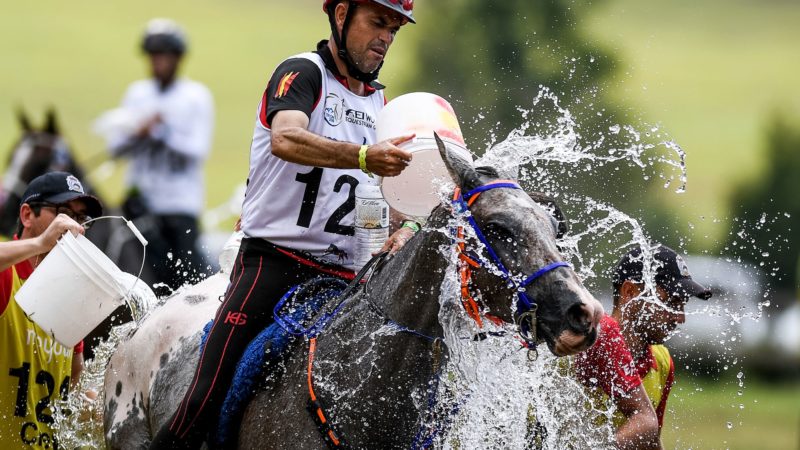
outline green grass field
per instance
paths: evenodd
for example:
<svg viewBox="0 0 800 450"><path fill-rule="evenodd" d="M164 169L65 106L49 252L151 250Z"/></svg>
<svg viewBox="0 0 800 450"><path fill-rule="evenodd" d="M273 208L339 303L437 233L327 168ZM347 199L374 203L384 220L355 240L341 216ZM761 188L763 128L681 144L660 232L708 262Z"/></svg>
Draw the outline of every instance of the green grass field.
<svg viewBox="0 0 800 450"><path fill-rule="evenodd" d="M736 381L714 383L709 381L678 376L669 400L662 437L664 448L695 449L787 450L800 448L800 383L784 384L745 380L743 389L739 388Z"/></svg>
<svg viewBox="0 0 800 450"><path fill-rule="evenodd" d="M780 0L709 0L705 1L677 0L666 2L639 2L632 0L612 0L601 3L586 22L590 36L614 50L622 61L615 79L613 97L632 105L649 123L658 123L687 153L689 184L686 194L664 196L685 219L694 221L698 228L695 247L706 248L726 229L729 198L733 185L741 181L757 183L762 168L764 131L770 117L775 111L786 111L800 126L800 98L798 45L800 36L800 2ZM720 224L696 219L701 216L723 219Z"/></svg>

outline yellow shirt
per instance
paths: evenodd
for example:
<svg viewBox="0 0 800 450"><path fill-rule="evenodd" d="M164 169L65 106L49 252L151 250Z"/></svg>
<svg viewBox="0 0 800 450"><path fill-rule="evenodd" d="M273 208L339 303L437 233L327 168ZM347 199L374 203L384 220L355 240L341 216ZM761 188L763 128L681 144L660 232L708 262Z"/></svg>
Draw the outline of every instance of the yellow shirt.
<svg viewBox="0 0 800 450"><path fill-rule="evenodd" d="M15 295L33 269L26 261L0 272L0 428L0 449L59 449L51 427L53 421L51 403L66 396L69 389L73 350L63 346L28 318L15 300Z"/></svg>

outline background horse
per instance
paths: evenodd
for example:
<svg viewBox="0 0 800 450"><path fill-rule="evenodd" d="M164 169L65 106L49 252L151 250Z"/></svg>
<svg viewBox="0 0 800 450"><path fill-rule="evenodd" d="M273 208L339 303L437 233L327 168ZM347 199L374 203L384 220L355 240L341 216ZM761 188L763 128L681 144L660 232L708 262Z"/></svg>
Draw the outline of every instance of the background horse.
<svg viewBox="0 0 800 450"><path fill-rule="evenodd" d="M447 301L458 288L448 281L454 276L454 238L450 228L464 219L444 205L434 211L426 227L372 275L361 293L346 300L343 309L317 339L312 365L299 339L282 367L273 367L264 389L250 402L240 426L239 448L282 448L317 449L325 446L320 430L306 409L309 396L307 381L314 379L312 389L326 407L325 413L341 438L354 448L409 448L429 412L426 400L447 363L445 324L452 323L465 313L458 302ZM562 259L556 247L557 221L520 189L499 188L486 191L470 206L470 214L516 283L515 287L498 274L498 265L490 263L473 271L470 289L481 300L482 321L490 314L507 327L530 310L518 307L518 288L537 302L536 320L527 323L555 355L570 355L588 347L595 339L602 307L584 288L571 268L560 265L520 288L520 280ZM173 412L189 385L198 357L201 330L184 329L169 343L158 330L170 330L181 321L181 313L156 311L129 340L121 344L112 359L105 379L105 434L110 448L142 448L149 442L151 430L158 430ZM449 153L439 140L440 150L455 184L466 191L494 181L499 175L490 168L477 168ZM210 286L215 290L200 289L191 295L199 302L176 302L196 311L205 310L198 306L223 294L223 285ZM483 256L485 250L472 239L467 240ZM205 322L192 319L193 327ZM148 374L158 361L159 369ZM482 331L472 326L476 336Z"/></svg>
<svg viewBox="0 0 800 450"><path fill-rule="evenodd" d="M40 129L35 129L24 110L18 110L17 118L23 134L12 148L7 161L7 167L2 176L2 184L0 188L0 209L3 213L0 217L0 234L10 237L15 233L21 198L30 181L40 175L54 171L65 171L71 173L80 179L88 194L97 195L86 178L83 171L74 158L67 142L61 135L54 109L49 109L46 114L45 125Z"/></svg>

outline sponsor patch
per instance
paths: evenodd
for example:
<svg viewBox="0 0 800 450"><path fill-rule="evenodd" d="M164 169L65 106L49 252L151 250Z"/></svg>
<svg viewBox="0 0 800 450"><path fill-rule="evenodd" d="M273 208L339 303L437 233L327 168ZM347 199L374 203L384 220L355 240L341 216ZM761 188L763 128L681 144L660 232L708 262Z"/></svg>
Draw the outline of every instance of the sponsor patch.
<svg viewBox="0 0 800 450"><path fill-rule="evenodd" d="M334 93L329 93L325 100L324 115L325 121L332 126L338 126L342 121L345 109L344 99Z"/></svg>
<svg viewBox="0 0 800 450"><path fill-rule="evenodd" d="M77 192L81 194L85 194L84 189L80 181L74 176L70 174L66 179L68 185L68 189L71 191Z"/></svg>

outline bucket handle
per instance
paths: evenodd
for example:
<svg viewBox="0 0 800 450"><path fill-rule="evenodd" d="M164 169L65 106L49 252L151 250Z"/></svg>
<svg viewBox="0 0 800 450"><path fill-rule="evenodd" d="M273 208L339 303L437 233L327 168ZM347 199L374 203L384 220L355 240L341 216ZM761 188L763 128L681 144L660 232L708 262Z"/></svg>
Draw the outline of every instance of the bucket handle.
<svg viewBox="0 0 800 450"><path fill-rule="evenodd" d="M129 220L123 216L107 216L103 216L89 219L81 224L83 226L92 222L103 219L122 219L143 247L143 256L139 271L133 284L125 295L125 300L131 310L132 308L129 301L130 295L140 279L144 267L146 255L146 249L148 242L136 226L133 221Z"/></svg>

